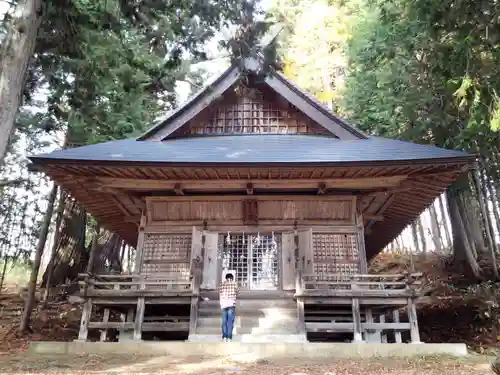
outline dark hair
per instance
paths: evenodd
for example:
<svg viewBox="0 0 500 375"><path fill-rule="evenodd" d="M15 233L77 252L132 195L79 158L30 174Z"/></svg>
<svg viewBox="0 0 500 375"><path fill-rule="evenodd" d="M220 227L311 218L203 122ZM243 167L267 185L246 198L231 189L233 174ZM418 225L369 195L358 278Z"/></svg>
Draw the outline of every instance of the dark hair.
<svg viewBox="0 0 500 375"><path fill-rule="evenodd" d="M234 278L233 274L231 273L227 273L225 277L226 280L233 280Z"/></svg>

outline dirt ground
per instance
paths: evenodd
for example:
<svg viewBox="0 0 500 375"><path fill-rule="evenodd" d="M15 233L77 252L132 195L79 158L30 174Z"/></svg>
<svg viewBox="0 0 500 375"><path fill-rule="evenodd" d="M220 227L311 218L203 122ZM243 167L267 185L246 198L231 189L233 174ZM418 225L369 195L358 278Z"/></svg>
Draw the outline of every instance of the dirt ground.
<svg viewBox="0 0 500 375"><path fill-rule="evenodd" d="M205 357L197 357L178 359L165 356L158 357L110 356L39 356L22 354L0 356L0 374L181 374L216 375L242 374L255 375L413 375L421 374L432 375L494 375L489 366L490 358L479 356L464 358L433 358L387 359L308 361L290 359L282 360L266 360L254 361L242 358L238 359Z"/></svg>

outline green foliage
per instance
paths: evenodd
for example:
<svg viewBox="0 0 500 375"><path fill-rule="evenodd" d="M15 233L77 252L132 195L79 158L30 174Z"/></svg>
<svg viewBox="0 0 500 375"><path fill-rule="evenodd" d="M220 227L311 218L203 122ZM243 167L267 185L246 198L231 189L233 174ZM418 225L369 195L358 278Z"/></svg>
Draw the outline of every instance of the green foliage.
<svg viewBox="0 0 500 375"><path fill-rule="evenodd" d="M136 136L150 126L156 117L176 105L175 84L189 73L189 63L206 59L205 44L221 26L238 23L254 11L255 5L252 1L229 0L213 2L151 0L139 3L127 0L66 0L47 3L47 16L41 27L36 48L34 63L30 69L28 83L25 95L30 100L34 90L44 84L49 86L49 116L39 125L49 131L67 126L69 133L69 142L83 144Z"/></svg>
<svg viewBox="0 0 500 375"><path fill-rule="evenodd" d="M371 17L357 23L348 47L349 70L343 104L351 119L358 123L363 130L377 134L474 152L481 151L487 154L492 141L498 143L499 137L491 132L498 128L498 114L495 90L500 84L500 67L499 40L500 20L497 15L500 7L496 2L452 1L435 2L428 0L381 0L371 3Z"/></svg>

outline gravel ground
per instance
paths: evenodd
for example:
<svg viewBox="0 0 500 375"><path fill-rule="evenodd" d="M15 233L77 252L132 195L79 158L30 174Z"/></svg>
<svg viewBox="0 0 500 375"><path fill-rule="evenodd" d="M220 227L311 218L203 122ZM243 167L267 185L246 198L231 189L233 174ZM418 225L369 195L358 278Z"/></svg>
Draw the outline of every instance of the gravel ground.
<svg viewBox="0 0 500 375"><path fill-rule="evenodd" d="M247 374L252 375L389 375L488 375L493 374L489 367L490 358L476 356L460 359L446 358L378 359L356 360L312 361L284 359L254 361L242 358L224 358L194 357L181 359L164 356L159 357L109 356L39 356L22 354L0 356L0 374L183 374L212 375Z"/></svg>

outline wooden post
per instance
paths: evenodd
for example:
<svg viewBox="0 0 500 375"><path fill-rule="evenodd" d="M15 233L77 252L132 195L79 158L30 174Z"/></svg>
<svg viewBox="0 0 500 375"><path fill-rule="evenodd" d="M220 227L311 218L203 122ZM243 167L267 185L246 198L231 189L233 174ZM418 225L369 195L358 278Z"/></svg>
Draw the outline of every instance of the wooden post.
<svg viewBox="0 0 500 375"><path fill-rule="evenodd" d="M86 341L88 336L88 329L89 321L91 317L92 306L92 302L91 298L87 298L85 301L83 306L81 319L79 332L77 341Z"/></svg>
<svg viewBox="0 0 500 375"><path fill-rule="evenodd" d="M394 323L400 323L400 319L399 310L395 309L394 311L393 309L393 319ZM396 330L397 331L394 331L395 338L395 342L398 343L402 343L402 339L401 332Z"/></svg>
<svg viewBox="0 0 500 375"><path fill-rule="evenodd" d="M409 319L410 327L411 342L415 344L420 343L421 343L420 338L417 318L416 307L414 302L412 298L408 298L408 315Z"/></svg>
<svg viewBox="0 0 500 375"><path fill-rule="evenodd" d="M380 331L381 337L381 343L387 343L387 333L382 330ZM385 323L385 314L381 314L379 317L379 322L381 323Z"/></svg>
<svg viewBox="0 0 500 375"><path fill-rule="evenodd" d="M367 330L365 333L365 341L369 342L370 343L380 343L381 341L380 337L379 332L372 330ZM374 323L373 313L371 308L367 308L365 311L366 321L368 323Z"/></svg>
<svg viewBox="0 0 500 375"><path fill-rule="evenodd" d="M136 249L136 251L134 269L134 273L139 274L141 269L143 256L144 231L145 230L146 222L146 214L144 211L141 216L139 228L138 239Z"/></svg>
<svg viewBox="0 0 500 375"><path fill-rule="evenodd" d="M193 294L191 298L190 314L189 329L189 334L188 338L196 334L197 323L198 317L198 308L199 296L201 280L201 275L198 269L195 269L194 273L192 289Z"/></svg>
<svg viewBox="0 0 500 375"><path fill-rule="evenodd" d="M104 310L103 319L103 323L108 323L110 314L110 310L109 308L105 308ZM105 342L107 339L107 329L105 328L101 330L100 336L100 340L101 342Z"/></svg>
<svg viewBox="0 0 500 375"><path fill-rule="evenodd" d="M97 225L96 232L93 237L92 242L91 248L89 256L89 260L87 266L85 279L84 290L83 292L85 300L82 310L82 314L79 333L77 341L86 341L88 336L88 328L89 322L91 318L92 308L92 298L87 297L87 293L94 264L97 251L98 243L98 237L100 233L100 227L101 226Z"/></svg>
<svg viewBox="0 0 500 375"><path fill-rule="evenodd" d="M137 304L135 319L134 324L133 340L142 340L142 325L144 320L145 304L145 297L138 297ZM140 290L145 290L145 285L144 280L141 279L140 286Z"/></svg>
<svg viewBox="0 0 500 375"><path fill-rule="evenodd" d="M361 214L357 215L356 214L357 236L357 240L359 259L359 264L360 270L359 270L362 274L366 274L368 272L368 268L366 252L364 237L364 231L363 218Z"/></svg>
<svg viewBox="0 0 500 375"><path fill-rule="evenodd" d="M363 339L362 334L361 317L359 299L357 298L353 298L352 301L352 312L354 329L353 336L353 342L356 343L360 343L364 342Z"/></svg>
<svg viewBox="0 0 500 375"><path fill-rule="evenodd" d="M302 297L297 297L297 306L298 326L298 333L301 335L307 335L307 333L305 321L305 310L304 301Z"/></svg>
<svg viewBox="0 0 500 375"><path fill-rule="evenodd" d="M296 271L296 278L295 282L296 286L296 294L299 295L303 292L303 281L302 272L300 268L299 267Z"/></svg>
<svg viewBox="0 0 500 375"><path fill-rule="evenodd" d="M133 331L127 330L119 330L119 342L130 340L133 338ZM132 322L134 321L134 317L135 309L133 308L129 308L125 317L122 313L122 318L121 320L125 322Z"/></svg>

